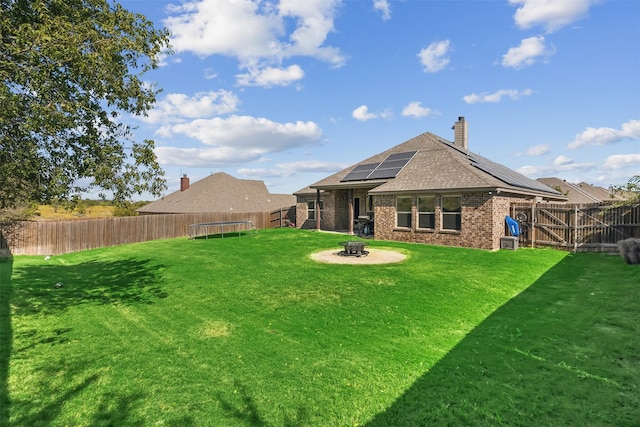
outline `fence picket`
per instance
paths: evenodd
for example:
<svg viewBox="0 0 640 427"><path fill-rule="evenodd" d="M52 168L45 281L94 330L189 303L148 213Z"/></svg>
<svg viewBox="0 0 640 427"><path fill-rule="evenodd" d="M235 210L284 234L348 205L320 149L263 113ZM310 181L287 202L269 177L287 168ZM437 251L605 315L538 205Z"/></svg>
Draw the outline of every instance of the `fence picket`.
<svg viewBox="0 0 640 427"><path fill-rule="evenodd" d="M269 212L234 213L224 212L189 214L147 215L128 217L117 217L81 220L40 222L27 221L10 224L0 224L0 249L9 249L13 255L53 255L84 250L153 240L188 236L188 229L190 224L206 222L251 220L257 229L273 228L285 226L286 213L292 208L287 208Z"/></svg>
<svg viewBox="0 0 640 427"><path fill-rule="evenodd" d="M577 251L615 251L617 241L630 237L640 238L640 205L613 207L609 205L541 204L534 205L523 203L512 204L511 212L514 216L521 212L527 214L527 221L523 223L525 229L524 238L524 243L533 247L540 246L550 246Z"/></svg>

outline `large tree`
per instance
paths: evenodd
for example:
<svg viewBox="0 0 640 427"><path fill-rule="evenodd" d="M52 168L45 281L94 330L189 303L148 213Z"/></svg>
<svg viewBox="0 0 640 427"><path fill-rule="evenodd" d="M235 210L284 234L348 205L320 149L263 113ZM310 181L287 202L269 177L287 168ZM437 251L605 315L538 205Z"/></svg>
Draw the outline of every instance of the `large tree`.
<svg viewBox="0 0 640 427"><path fill-rule="evenodd" d="M158 29L144 16L126 10L117 3L104 0L0 0L0 210L28 202L43 202L72 200L84 191L97 190L119 202L128 200L135 194L147 192L158 196L166 187L162 170L156 160L153 140L136 141L131 127L121 121L122 115L144 115L154 104L157 90L142 80L143 73L158 67L158 57L169 48L169 35L166 29Z"/></svg>

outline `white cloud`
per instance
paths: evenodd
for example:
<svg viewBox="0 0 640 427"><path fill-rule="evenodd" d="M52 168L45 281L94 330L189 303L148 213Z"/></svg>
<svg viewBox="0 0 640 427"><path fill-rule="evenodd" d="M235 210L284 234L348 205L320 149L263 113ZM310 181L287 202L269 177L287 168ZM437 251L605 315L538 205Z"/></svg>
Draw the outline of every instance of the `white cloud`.
<svg viewBox="0 0 640 427"><path fill-rule="evenodd" d="M556 166L565 166L569 165L569 166L573 164L573 159L567 157L563 155L560 155L554 160L553 165Z"/></svg>
<svg viewBox="0 0 640 427"><path fill-rule="evenodd" d="M189 1L168 8L167 12L174 15L163 21L172 34L171 45L176 52L191 52L201 56L220 54L244 58L278 54L281 46L276 36L282 32L282 22L275 11L265 7L261 8L259 3L248 0L233 1L225 0L200 0L198 1Z"/></svg>
<svg viewBox="0 0 640 427"><path fill-rule="evenodd" d="M433 114L432 110L429 108L421 106L421 102L412 102L403 108L402 115L405 116L416 117L416 118L429 116L429 115Z"/></svg>
<svg viewBox="0 0 640 427"><path fill-rule="evenodd" d="M640 154L618 154L616 155L612 155L607 158L604 164L605 168L615 170L621 169L632 166L636 166L640 169Z"/></svg>
<svg viewBox="0 0 640 427"><path fill-rule="evenodd" d="M288 177L294 176L299 173L312 172L334 173L345 168L349 165L347 164L331 162L313 161L301 161L297 162L282 163L276 164L274 168L243 168L238 170L238 172L246 176L257 178Z"/></svg>
<svg viewBox="0 0 640 427"><path fill-rule="evenodd" d="M339 0L315 0L311 1L281 0L278 4L248 0L194 0L170 7L168 13L173 14L163 22L172 34L171 45L177 53L190 52L203 57L214 55L225 55L238 58L241 69L250 68L280 68L283 59L299 56L312 57L329 63L335 66L342 66L346 59L338 48L324 45L328 34L334 30L334 20L339 4ZM282 79L279 84L294 81L296 79ZM250 74L262 75L262 72L253 70ZM266 78L267 84L273 84L272 80ZM257 84L259 80L252 80Z"/></svg>
<svg viewBox="0 0 640 427"><path fill-rule="evenodd" d="M591 6L599 1L596 0L509 0L510 5L519 5L514 15L514 19L517 25L523 29L529 29L538 25L544 27L547 32L552 32L584 17Z"/></svg>
<svg viewBox="0 0 640 427"><path fill-rule="evenodd" d="M507 53L503 56L502 65L506 67L511 67L517 69L532 65L533 65L539 57L547 57L553 54L553 49L548 49L545 45L545 40L544 36L533 37L523 39L518 47L510 48Z"/></svg>
<svg viewBox="0 0 640 427"><path fill-rule="evenodd" d="M569 144L569 148L573 149L589 145L597 145L601 146L609 144L617 143L621 141L629 139L634 140L640 138L640 120L630 120L629 122L623 123L620 130L606 127L597 128L589 127L584 131L576 136L576 138Z"/></svg>
<svg viewBox="0 0 640 427"><path fill-rule="evenodd" d="M562 155L556 158L551 165L529 165L518 168L517 172L533 178L545 176L553 176L564 173L578 171L587 171L592 170L597 166L593 163L589 162L575 162L571 159Z"/></svg>
<svg viewBox="0 0 640 427"><path fill-rule="evenodd" d="M214 79L218 77L218 73L212 68L208 68L204 70L204 78L208 80L210 80Z"/></svg>
<svg viewBox="0 0 640 427"><path fill-rule="evenodd" d="M174 134L181 134L198 140L204 144L214 146L226 146L238 149L256 149L263 153L276 152L294 147L310 145L320 140L322 133L318 125L313 122L279 123L263 118L256 118L249 116L234 116L227 118L198 119L188 123L176 124L171 129Z"/></svg>
<svg viewBox="0 0 640 427"><path fill-rule="evenodd" d="M381 12L383 16L383 20L388 20L391 18L391 14L390 5L388 1L389 0L373 0L374 4L374 10L380 11Z"/></svg>
<svg viewBox="0 0 640 427"><path fill-rule="evenodd" d="M352 117L360 121L365 121L373 119L384 118L391 118L391 113L386 110L382 112L378 113L373 113L369 112L367 105L362 105L352 111Z"/></svg>
<svg viewBox="0 0 640 427"><path fill-rule="evenodd" d="M548 144L537 144L539 145L532 146L528 148L525 152L526 157L527 156L541 156L550 152L551 148Z"/></svg>
<svg viewBox="0 0 640 427"><path fill-rule="evenodd" d="M504 96L508 97L513 100L517 100L524 96L529 96L533 93L531 89L525 89L521 91L513 89L502 89L490 94L485 92L480 94L473 93L469 95L464 96L463 99L466 103L470 104L479 103L497 103L501 101Z"/></svg>
<svg viewBox="0 0 640 427"><path fill-rule="evenodd" d="M275 86L287 86L293 82L301 80L304 76L304 71L297 65L292 65L287 68L279 68L267 67L259 69L250 69L248 73L236 75L238 84L242 86L262 86L266 87Z"/></svg>
<svg viewBox="0 0 640 427"><path fill-rule="evenodd" d="M160 164L165 165L185 166L194 167L225 167L233 165L237 165L253 161L259 160L262 154L259 150L237 150L230 147L184 148L160 146L155 148L155 153Z"/></svg>
<svg viewBox="0 0 640 427"><path fill-rule="evenodd" d="M192 119L213 116L211 115L227 114L235 112L240 102L236 95L231 92L224 90L216 91L200 92L191 97L185 94L175 93L168 94L156 104L153 110L149 111L147 116L138 116L141 121L154 124L159 123L175 122L184 121L184 119Z"/></svg>
<svg viewBox="0 0 640 427"><path fill-rule="evenodd" d="M266 154L283 151L292 148L314 145L322 138L322 130L313 122L277 123L267 119L235 115L228 118L196 119L190 122L164 126L164 136L171 136L182 135L199 141L209 147L195 148L188 148L173 146L157 146L156 151L159 162L164 165L198 166L202 167L225 166L259 160Z"/></svg>
<svg viewBox="0 0 640 427"><path fill-rule="evenodd" d="M450 44L450 40L443 40L441 41L433 42L428 47L421 50L418 54L424 72L430 73L434 73L442 70L449 64L450 60L447 55L449 51Z"/></svg>

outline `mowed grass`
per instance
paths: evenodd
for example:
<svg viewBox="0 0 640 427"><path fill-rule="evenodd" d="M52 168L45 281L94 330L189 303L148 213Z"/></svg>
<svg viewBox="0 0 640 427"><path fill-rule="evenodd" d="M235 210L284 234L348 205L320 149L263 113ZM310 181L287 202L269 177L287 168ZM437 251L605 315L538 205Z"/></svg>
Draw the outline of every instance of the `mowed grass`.
<svg viewBox="0 0 640 427"><path fill-rule="evenodd" d="M513 425L638 425L640 418L640 267L624 264L619 256L525 249L497 252L373 241L370 247L400 250L409 256L403 263L363 266L319 264L310 259L311 252L338 247L344 236L291 229L260 230L252 236L194 240L171 239L51 257L15 257L13 263L0 264L0 425L33 426L190 426L302 426Z"/></svg>

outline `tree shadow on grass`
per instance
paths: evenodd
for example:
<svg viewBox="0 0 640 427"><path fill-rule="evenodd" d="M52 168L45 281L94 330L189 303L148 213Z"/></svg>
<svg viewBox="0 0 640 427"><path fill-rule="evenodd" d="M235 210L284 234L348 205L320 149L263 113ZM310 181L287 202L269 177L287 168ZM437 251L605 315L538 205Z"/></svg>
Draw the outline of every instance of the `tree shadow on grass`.
<svg viewBox="0 0 640 427"><path fill-rule="evenodd" d="M525 291L500 308L474 329L431 369L420 378L384 412L377 415L368 423L368 427L442 425L604 425L637 426L640 419L640 344L637 338L640 334L640 270L623 265L618 258L594 254L579 254L566 257Z"/></svg>
<svg viewBox="0 0 640 427"><path fill-rule="evenodd" d="M13 334L12 327L10 307L11 293L11 279L13 263L10 259L6 262L0 262L0 426L9 426L9 399L8 386L9 362L12 349Z"/></svg>
<svg viewBox="0 0 640 427"><path fill-rule="evenodd" d="M14 412L14 426L49 426L58 419L68 403L89 395L93 397L98 396L98 404L93 407L84 408L91 414L86 415L85 419L77 418L82 425L97 426L142 426L146 423L135 413L140 401L144 400L144 394L137 392L100 392L100 374L92 373L83 370L84 364L77 360L47 368L48 374L53 377L63 379L54 385L49 381L41 383L37 399L13 402Z"/></svg>
<svg viewBox="0 0 640 427"><path fill-rule="evenodd" d="M250 396L248 388L239 381L234 381L234 388L236 391L235 399L231 400L226 399L221 392L217 395L217 400L228 415L246 425L257 427L266 427L274 424L266 421L260 413L258 406L252 397ZM286 427L309 425L309 415L307 409L300 407L294 415L285 414L282 423L276 424Z"/></svg>
<svg viewBox="0 0 640 427"><path fill-rule="evenodd" d="M100 305L119 305L152 304L159 299L166 298L169 294L160 286L163 266L148 260L118 260L116 261L92 261L75 265L48 265L14 268L12 283L12 304L15 315L50 314L83 304Z"/></svg>
<svg viewBox="0 0 640 427"><path fill-rule="evenodd" d="M25 348L13 348L14 334L12 327L12 316L26 316L36 314L55 314L71 307L85 304L100 305L119 305L152 304L159 299L166 298L169 294L160 286L163 266L148 260L120 260L116 261L93 261L75 265L50 265L18 267L12 262L0 262L0 426L9 426L11 413L23 414L14 425L47 425L56 418L67 400L77 397L90 387L96 387L97 375L81 372L82 367L87 364L82 361L68 361L51 375L62 375L75 385L62 392L52 389L48 396L51 400L44 405L40 402L14 402L10 399L8 385L10 358L36 346L44 344L62 344L68 341L67 334L70 328L59 328L45 332L33 330L20 331L20 340L30 342ZM137 400L142 398L138 395L104 396L104 404L95 409L93 425L117 425L126 420L126 425L144 425L128 418ZM61 283L62 287L56 288L56 283ZM40 390L39 395L47 395Z"/></svg>

